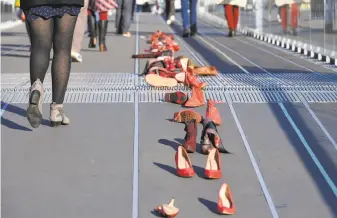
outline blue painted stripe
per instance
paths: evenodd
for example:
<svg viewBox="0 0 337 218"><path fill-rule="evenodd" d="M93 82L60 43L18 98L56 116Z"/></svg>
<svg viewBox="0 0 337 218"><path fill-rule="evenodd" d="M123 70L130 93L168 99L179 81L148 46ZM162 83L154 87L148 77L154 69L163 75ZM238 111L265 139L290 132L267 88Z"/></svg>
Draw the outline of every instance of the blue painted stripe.
<svg viewBox="0 0 337 218"><path fill-rule="evenodd" d="M308 143L299 129L288 112L287 110L282 103L278 103L287 119L295 131L302 143L306 149L308 153L324 178L330 187L336 198L337 196L337 190L336 186L325 170L324 168L314 153Z"/></svg>
<svg viewBox="0 0 337 218"><path fill-rule="evenodd" d="M1 110L1 116L0 117L2 117L4 113L5 112L8 105L8 103L5 103Z"/></svg>

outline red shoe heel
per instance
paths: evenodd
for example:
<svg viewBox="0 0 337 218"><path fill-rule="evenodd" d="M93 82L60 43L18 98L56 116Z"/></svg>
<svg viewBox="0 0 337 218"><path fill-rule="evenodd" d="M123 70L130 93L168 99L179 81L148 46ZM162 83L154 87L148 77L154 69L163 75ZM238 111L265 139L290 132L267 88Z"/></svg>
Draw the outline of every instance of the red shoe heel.
<svg viewBox="0 0 337 218"><path fill-rule="evenodd" d="M209 150L209 152L205 168L205 177L211 179L217 179L221 178L222 174L221 167L221 163L220 154L218 150L214 148L213 148Z"/></svg>
<svg viewBox="0 0 337 218"><path fill-rule="evenodd" d="M184 147L180 145L175 155L175 159L177 172L178 176L188 178L193 177L195 173L190 159L187 152L184 148Z"/></svg>
<svg viewBox="0 0 337 218"><path fill-rule="evenodd" d="M219 213L222 214L231 215L235 213L236 211L236 209L234 204L232 195L231 191L229 187L225 182L221 187L219 191L217 208Z"/></svg>

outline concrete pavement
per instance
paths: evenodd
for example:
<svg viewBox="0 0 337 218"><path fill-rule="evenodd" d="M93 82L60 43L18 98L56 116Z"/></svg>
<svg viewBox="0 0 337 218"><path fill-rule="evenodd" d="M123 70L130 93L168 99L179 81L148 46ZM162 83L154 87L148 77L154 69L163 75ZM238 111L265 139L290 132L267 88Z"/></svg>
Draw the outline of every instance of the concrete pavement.
<svg viewBox="0 0 337 218"><path fill-rule="evenodd" d="M234 217L328 218L337 216L336 162L337 84L336 69L313 63L299 57L242 36L228 38L211 26L202 20L198 21L200 36L184 39L180 37L181 31L180 18L171 28L164 24L162 19L149 14L140 14L138 21L132 24L132 37L129 39L114 35L113 19L109 24L108 51L100 54L96 49L87 49L88 40L84 40L83 51L84 63L73 63L65 106L66 113L72 120L72 125L51 129L48 122L51 87L49 75L45 81L46 95L43 111L44 123L37 129L31 129L25 117L25 113L29 83L29 64L28 39L23 25L7 31L2 38L2 63L1 67L2 87L2 216L6 218L37 217L63 218L116 217L140 218L155 217L151 212L157 205L168 202L171 197L175 197L177 206L181 211L178 217L217 217L216 211L217 193L222 183L227 182L231 187L237 211ZM174 113L184 108L162 102L162 95L171 89L154 89L147 86L137 74L143 70L145 60L135 61L129 57L137 51L142 52L148 46L143 38L158 29L174 33L182 49L178 53L191 57L195 63L202 65L215 65L221 74L214 78L201 78L210 83L205 92L207 98L225 101L218 105L223 121L219 131L225 146L233 155L222 155L223 178L211 181L203 179L203 171L207 156L197 153L190 155L197 175L189 180L176 177L174 157L175 150L184 137L183 125L170 122ZM195 109L205 115L205 106ZM200 139L201 124L198 130Z"/></svg>

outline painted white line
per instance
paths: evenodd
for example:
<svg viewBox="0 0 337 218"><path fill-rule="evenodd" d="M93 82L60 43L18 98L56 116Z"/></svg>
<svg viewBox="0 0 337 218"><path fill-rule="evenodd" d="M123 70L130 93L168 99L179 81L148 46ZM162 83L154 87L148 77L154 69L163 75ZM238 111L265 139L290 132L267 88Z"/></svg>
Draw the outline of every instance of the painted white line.
<svg viewBox="0 0 337 218"><path fill-rule="evenodd" d="M294 62L290 60L278 55L274 53L264 49L260 47L258 47L253 44L248 43L245 41L238 38L236 38L234 39L248 45L265 52L274 56L275 57L279 58L294 65L304 69L308 71L314 72L313 70L296 63L297 62ZM265 46L265 43L257 42L260 44L264 44Z"/></svg>
<svg viewBox="0 0 337 218"><path fill-rule="evenodd" d="M201 37L200 36L196 36L206 44L215 50L222 55L231 62L239 68L244 72L247 74L249 74L249 72L244 68L240 65L227 55L223 52L207 41Z"/></svg>
<svg viewBox="0 0 337 218"><path fill-rule="evenodd" d="M276 208L263 177L253 153L253 152L245 134L241 124L238 118L234 108L232 102L231 102L227 92L225 94L227 102L233 117L243 141L248 154L254 169L259 181L264 194L267 202L272 214L273 218L278 218L279 216L276 210Z"/></svg>
<svg viewBox="0 0 337 218"><path fill-rule="evenodd" d="M312 150L310 146L301 132L286 109L282 103L278 103L281 108L287 119L295 131L302 143L314 162L321 173L322 175L325 179L332 190L336 198L337 196L337 188L332 180L329 176Z"/></svg>
<svg viewBox="0 0 337 218"><path fill-rule="evenodd" d="M311 148L298 128L292 119L287 110L284 106L283 103L278 103L281 108L284 114L290 123L304 146L315 164L335 195L336 198L337 196L337 188L330 177L329 176L320 162L311 149ZM268 72L268 74L276 79L278 79L278 78L274 76L274 75L258 65L254 63L242 55L225 46L219 42L211 38L209 39L218 45L236 54L242 58L253 64L262 70L266 72ZM301 102L305 105L306 101L304 99L302 95L300 95ZM207 42L208 45L211 45L211 43ZM203 35L205 34L201 34L208 38L210 37ZM220 50L221 54L225 54L221 51ZM236 64L236 61L231 63ZM216 49L217 52L220 49ZM207 41L205 40L203 39L203 41ZM247 70L243 71L246 72ZM212 47L214 47L213 44Z"/></svg>
<svg viewBox="0 0 337 218"><path fill-rule="evenodd" d="M135 93L135 97L134 122L134 137L133 164L133 177L132 198L132 218L138 218L138 210L139 204L138 206L139 198L139 106L138 91L136 91ZM135 54L139 54L139 13L136 13L136 43ZM138 79L137 75L139 74L139 61L136 57L135 62L135 84L138 85Z"/></svg>
<svg viewBox="0 0 337 218"><path fill-rule="evenodd" d="M225 93L227 103L230 109L232 115L239 131L245 147L248 153L249 157L254 169L265 197L272 214L273 218L279 218L279 216L276 210L276 208L263 177L256 160L254 156L250 145L244 132L241 124L237 116L234 108L227 93ZM228 60L232 60L232 63L236 65L245 72L249 74L249 72L244 68L240 65L238 64L228 56L216 48L216 49L222 53ZM198 60L199 64L204 65L200 60L195 54L195 53L190 50L191 53L193 57L197 60ZM204 42L213 48L215 48L212 44L209 43L205 40ZM181 40L178 36L177 38L184 44L183 40ZM204 40L201 37L197 36L201 39ZM177 22L181 24L179 21Z"/></svg>

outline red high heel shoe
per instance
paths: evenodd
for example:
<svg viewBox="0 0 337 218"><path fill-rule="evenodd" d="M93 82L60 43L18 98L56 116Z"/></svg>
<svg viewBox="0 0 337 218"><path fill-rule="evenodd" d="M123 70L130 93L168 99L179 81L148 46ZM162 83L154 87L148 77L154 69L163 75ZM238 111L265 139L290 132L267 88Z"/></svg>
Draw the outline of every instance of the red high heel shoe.
<svg viewBox="0 0 337 218"><path fill-rule="evenodd" d="M231 191L229 187L225 182L221 187L219 191L217 208L219 213L222 214L231 215L235 213L236 211L236 209L234 204L232 195Z"/></svg>
<svg viewBox="0 0 337 218"><path fill-rule="evenodd" d="M190 178L188 177L193 177L195 173L190 159L187 152L184 148L184 147L180 145L178 148L177 153L176 151L175 159L177 171L178 176L183 177Z"/></svg>
<svg viewBox="0 0 337 218"><path fill-rule="evenodd" d="M209 150L209 152L205 168L205 177L211 179L217 179L221 178L222 174L221 167L220 153L219 152L216 148L213 148Z"/></svg>

